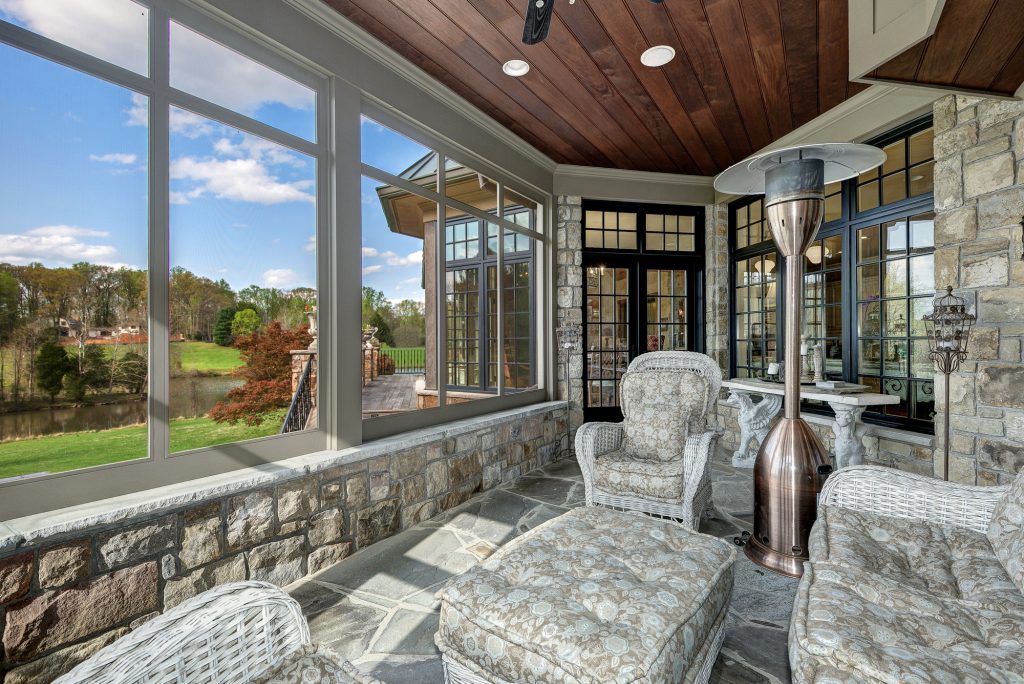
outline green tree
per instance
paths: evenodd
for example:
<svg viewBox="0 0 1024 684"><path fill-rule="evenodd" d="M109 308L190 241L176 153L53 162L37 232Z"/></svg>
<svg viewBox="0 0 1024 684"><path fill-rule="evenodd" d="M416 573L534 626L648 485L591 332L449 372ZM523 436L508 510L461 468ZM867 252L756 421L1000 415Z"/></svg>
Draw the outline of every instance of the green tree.
<svg viewBox="0 0 1024 684"><path fill-rule="evenodd" d="M250 335L258 331L262 322L258 313L250 307L239 311L234 314L231 325L231 334L236 338Z"/></svg>
<svg viewBox="0 0 1024 684"><path fill-rule="evenodd" d="M82 379L87 389L96 391L109 385L112 371L112 360L100 345L86 345L81 360Z"/></svg>
<svg viewBox="0 0 1024 684"><path fill-rule="evenodd" d="M40 347L36 361L35 370L37 387L49 396L50 404L54 402L56 395L62 392L65 374L72 368L77 368L70 360L64 348L52 342L46 342Z"/></svg>
<svg viewBox="0 0 1024 684"><path fill-rule="evenodd" d="M220 346L231 346L233 342L232 327L233 318L237 312L232 306L219 311L213 334L213 341Z"/></svg>
<svg viewBox="0 0 1024 684"><path fill-rule="evenodd" d="M375 336L382 344L390 346L395 346L395 342L390 325L380 311L372 311L368 325L377 329Z"/></svg>
<svg viewBox="0 0 1024 684"><path fill-rule="evenodd" d="M363 286L362 291L362 319L364 326L369 325L373 312L377 311L381 311L390 307L388 300L383 292L367 286Z"/></svg>

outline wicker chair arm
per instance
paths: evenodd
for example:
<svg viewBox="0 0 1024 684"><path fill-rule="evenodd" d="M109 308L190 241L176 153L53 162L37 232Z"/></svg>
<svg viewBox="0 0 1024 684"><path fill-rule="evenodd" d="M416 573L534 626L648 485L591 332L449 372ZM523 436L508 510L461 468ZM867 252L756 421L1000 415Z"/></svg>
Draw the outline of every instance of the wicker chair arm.
<svg viewBox="0 0 1024 684"><path fill-rule="evenodd" d="M598 456L620 448L624 433L622 423L591 422L583 424L577 431L575 438L575 446L576 454L584 480L587 505L593 505L592 496L596 460Z"/></svg>
<svg viewBox="0 0 1024 684"><path fill-rule="evenodd" d="M101 650L58 679L53 684L132 684L143 682L150 684L168 684L188 681L247 682L278 666L283 659L310 642L308 626L298 603L279 588L265 582L247 581L222 585L192 598L159 616Z"/></svg>
<svg viewBox="0 0 1024 684"><path fill-rule="evenodd" d="M840 507L892 517L921 519L938 524L954 525L985 533L995 505L1008 487L961 485L878 466L861 465L844 468L832 474L827 480L820 495L819 504Z"/></svg>

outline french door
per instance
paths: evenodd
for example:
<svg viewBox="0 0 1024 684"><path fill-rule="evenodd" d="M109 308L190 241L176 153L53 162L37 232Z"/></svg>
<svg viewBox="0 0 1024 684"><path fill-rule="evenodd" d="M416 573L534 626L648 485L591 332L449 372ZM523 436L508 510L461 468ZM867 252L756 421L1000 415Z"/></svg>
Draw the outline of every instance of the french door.
<svg viewBox="0 0 1024 684"><path fill-rule="evenodd" d="M701 319L702 268L695 264L680 263L681 258L593 254L584 254L584 420L622 420L619 404L619 384L629 362L639 354L650 351L702 350Z"/></svg>

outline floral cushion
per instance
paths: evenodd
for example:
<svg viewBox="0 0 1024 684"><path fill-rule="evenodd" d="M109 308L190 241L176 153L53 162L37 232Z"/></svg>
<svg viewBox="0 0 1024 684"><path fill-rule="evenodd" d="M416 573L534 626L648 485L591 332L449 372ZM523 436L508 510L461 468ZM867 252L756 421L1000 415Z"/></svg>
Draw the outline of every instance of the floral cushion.
<svg viewBox="0 0 1024 684"><path fill-rule="evenodd" d="M623 449L647 460L670 461L682 458L686 438L690 431L691 418L704 415L708 389L707 379L688 370L671 370L654 370L625 373L621 383L621 405L624 418L624 434Z"/></svg>
<svg viewBox="0 0 1024 684"><path fill-rule="evenodd" d="M1019 591L1024 593L1024 471L1023 469L997 504L987 530L987 535L998 559Z"/></svg>
<svg viewBox="0 0 1024 684"><path fill-rule="evenodd" d="M811 562L826 561L842 564L861 573L870 573L928 593L934 596L982 601L1013 600L1024 610L1024 596L1014 585L985 535L960 527L889 517L832 506L823 506L820 510L810 538L809 550Z"/></svg>
<svg viewBox="0 0 1024 684"><path fill-rule="evenodd" d="M806 565L797 597L790 633L790 657L795 682L947 682L1020 681L1024 673L1024 610L999 603L981 603L941 597L892 578L873 575L833 562L818 561Z"/></svg>
<svg viewBox="0 0 1024 684"><path fill-rule="evenodd" d="M253 684L381 684L379 681L358 671L352 664L326 647L318 645L307 645L298 650L283 661L277 668L254 681Z"/></svg>
<svg viewBox="0 0 1024 684"><path fill-rule="evenodd" d="M444 655L479 673L510 682L540 681L593 683L690 681L707 658L714 658L717 650L705 646L722 624L732 593L734 549L721 540L686 530L675 523L600 507L577 508L527 533L469 572L452 580L438 595L441 600L440 625L435 640Z"/></svg>
<svg viewBox="0 0 1024 684"><path fill-rule="evenodd" d="M594 484L600 489L611 494L626 496L633 496L664 501L678 502L682 495L684 483L684 460L665 462L642 460L630 453L619 450L600 455L595 462Z"/></svg>

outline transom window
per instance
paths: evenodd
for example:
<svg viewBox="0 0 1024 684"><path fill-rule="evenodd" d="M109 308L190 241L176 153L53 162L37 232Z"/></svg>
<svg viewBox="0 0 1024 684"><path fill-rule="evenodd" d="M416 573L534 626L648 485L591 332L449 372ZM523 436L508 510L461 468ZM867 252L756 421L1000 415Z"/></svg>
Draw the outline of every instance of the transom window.
<svg viewBox="0 0 1024 684"><path fill-rule="evenodd" d="M872 142L887 152L887 161L878 169L851 180L826 186L824 223L805 255L803 330L809 355L817 344L822 346L825 377L868 385L871 391L898 396L901 402L864 414L867 421L931 433L934 410L933 372L921 317L928 313L935 293L932 176L932 132L930 119L923 119ZM732 373L742 377L762 377L768 363L781 359L783 340L775 338L781 322L781 294L775 284L781 281L785 263L780 260L764 218L763 197L736 201L730 209L735 292L732 297L733 329ZM829 411L822 405L806 405L809 411Z"/></svg>

